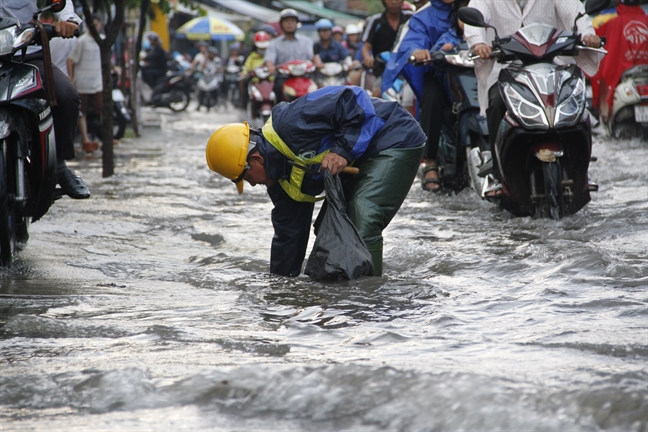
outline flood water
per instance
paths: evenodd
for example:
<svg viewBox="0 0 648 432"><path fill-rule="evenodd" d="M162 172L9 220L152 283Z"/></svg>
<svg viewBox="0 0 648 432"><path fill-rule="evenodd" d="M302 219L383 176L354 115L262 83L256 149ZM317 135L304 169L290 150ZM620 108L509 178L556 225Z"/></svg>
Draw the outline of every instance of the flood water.
<svg viewBox="0 0 648 432"><path fill-rule="evenodd" d="M648 425L648 142L595 139L591 176L602 188L576 216L557 221L515 218L466 190L453 197L423 192L416 182L401 210L385 233L385 275L344 283L317 283L304 276L292 279L268 274L271 236L270 203L263 186L249 187L239 196L231 182L207 170L203 151L208 137L218 125L240 119L229 111L175 114L161 110L147 115L160 126L146 128L142 138L123 141L116 149L116 176L103 180L99 160L85 158L75 165L94 196L87 201L59 200L42 220L31 226L31 237L13 269L0 275L0 430L360 430L419 431L442 430L579 430L646 431Z"/></svg>

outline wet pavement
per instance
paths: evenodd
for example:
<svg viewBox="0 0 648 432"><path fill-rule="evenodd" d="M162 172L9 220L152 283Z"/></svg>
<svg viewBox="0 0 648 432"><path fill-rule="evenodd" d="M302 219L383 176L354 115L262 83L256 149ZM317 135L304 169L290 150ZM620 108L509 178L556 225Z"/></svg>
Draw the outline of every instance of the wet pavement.
<svg viewBox="0 0 648 432"><path fill-rule="evenodd" d="M116 149L116 176L101 178L101 160L82 158L73 166L86 181L94 196L86 201L59 200L42 220L31 226L31 237L13 269L0 274L0 430L624 430L645 431L648 427L648 179L648 143L596 138L591 176L601 184L601 191L575 216L556 221L514 218L466 190L453 196L425 193L416 182L400 212L385 233L385 276L335 284L315 283L305 276L292 279L267 274L272 230L269 218L271 205L263 186L249 187L239 196L233 184L208 171L203 154L208 136L221 124L242 119L236 110L222 108L211 112L145 111L147 125L141 138L124 140Z"/></svg>

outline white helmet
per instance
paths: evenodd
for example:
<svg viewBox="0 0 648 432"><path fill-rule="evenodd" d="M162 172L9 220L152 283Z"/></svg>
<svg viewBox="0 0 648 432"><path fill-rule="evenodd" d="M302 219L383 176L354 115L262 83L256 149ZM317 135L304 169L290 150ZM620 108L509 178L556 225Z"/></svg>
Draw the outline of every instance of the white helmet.
<svg viewBox="0 0 648 432"><path fill-rule="evenodd" d="M354 24L350 24L346 26L345 32L347 35L354 34L360 34L361 32L360 28L356 25Z"/></svg>

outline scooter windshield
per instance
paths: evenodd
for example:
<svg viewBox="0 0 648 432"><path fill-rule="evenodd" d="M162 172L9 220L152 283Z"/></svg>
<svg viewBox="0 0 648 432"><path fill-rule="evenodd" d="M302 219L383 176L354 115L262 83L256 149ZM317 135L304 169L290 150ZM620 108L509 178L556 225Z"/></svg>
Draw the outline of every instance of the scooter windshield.
<svg viewBox="0 0 648 432"><path fill-rule="evenodd" d="M548 42L554 31L553 27L549 25L536 23L525 27L519 30L519 34L529 43L537 46L541 46Z"/></svg>

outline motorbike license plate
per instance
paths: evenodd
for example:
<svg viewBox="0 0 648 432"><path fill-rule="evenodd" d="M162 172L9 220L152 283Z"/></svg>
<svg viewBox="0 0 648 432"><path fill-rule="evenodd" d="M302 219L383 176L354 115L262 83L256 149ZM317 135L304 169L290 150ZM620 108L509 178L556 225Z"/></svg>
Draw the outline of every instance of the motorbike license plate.
<svg viewBox="0 0 648 432"><path fill-rule="evenodd" d="M648 123L648 106L642 106L638 105L634 107L635 121L638 123Z"/></svg>

